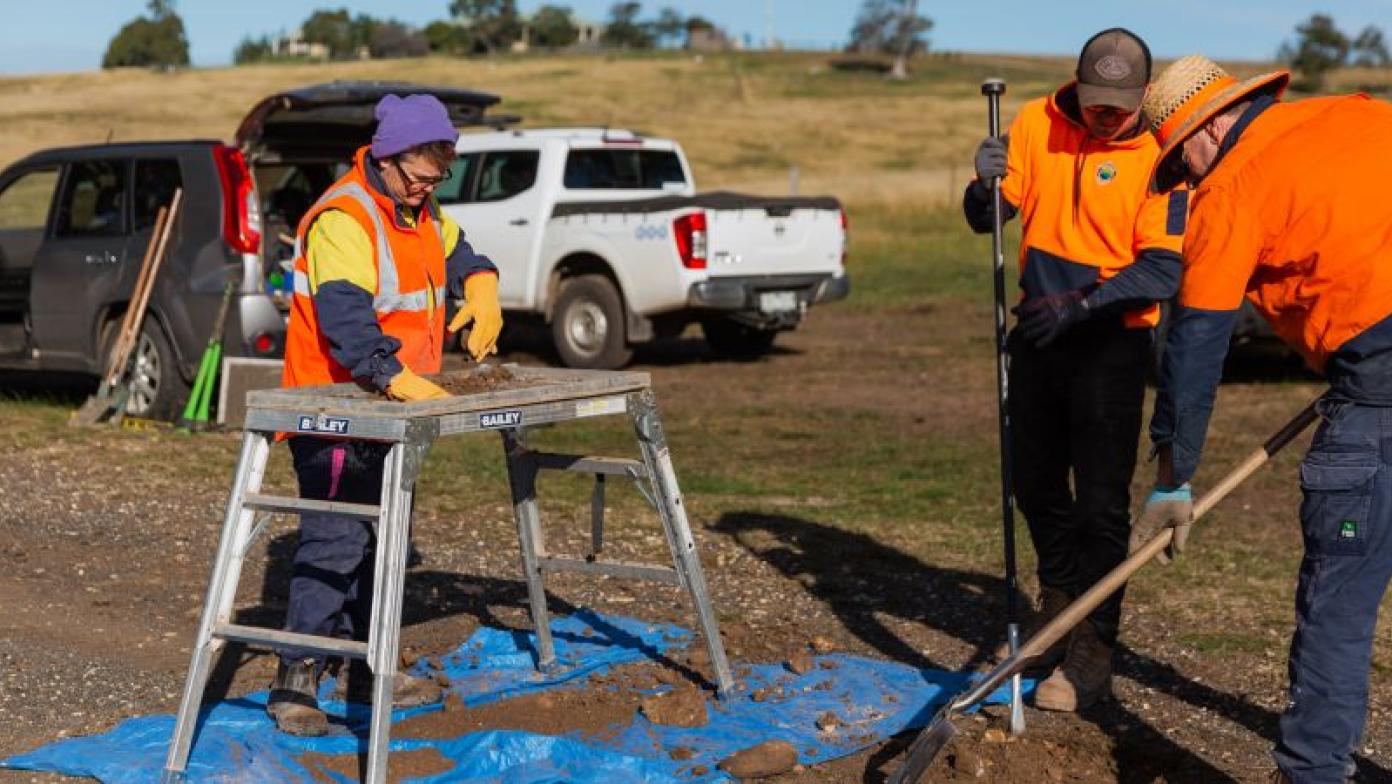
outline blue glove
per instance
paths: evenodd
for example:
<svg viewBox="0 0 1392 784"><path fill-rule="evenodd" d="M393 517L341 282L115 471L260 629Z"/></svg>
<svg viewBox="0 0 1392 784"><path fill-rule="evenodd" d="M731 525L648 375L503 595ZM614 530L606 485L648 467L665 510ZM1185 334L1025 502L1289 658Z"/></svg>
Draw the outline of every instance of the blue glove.
<svg viewBox="0 0 1392 784"><path fill-rule="evenodd" d="M1092 315L1082 291L1074 290L1066 292L1038 297L1028 300L1012 309L1019 318L1019 328L1022 336L1040 348L1046 347L1073 325L1086 320Z"/></svg>
<svg viewBox="0 0 1392 784"><path fill-rule="evenodd" d="M1193 500L1190 485L1186 483L1176 488L1165 488L1157 487L1150 493L1140 514L1133 519L1129 550L1133 553L1168 527L1174 528L1174 534L1169 546L1156 557L1163 564L1168 564L1183 551L1193 522Z"/></svg>

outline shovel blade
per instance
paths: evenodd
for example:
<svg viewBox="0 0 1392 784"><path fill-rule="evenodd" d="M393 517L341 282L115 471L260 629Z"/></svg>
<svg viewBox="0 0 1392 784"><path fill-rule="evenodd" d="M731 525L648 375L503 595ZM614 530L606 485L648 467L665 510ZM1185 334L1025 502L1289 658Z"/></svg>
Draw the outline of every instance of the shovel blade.
<svg viewBox="0 0 1392 784"><path fill-rule="evenodd" d="M925 772L944 747L956 734L956 729L951 720L952 715L949 710L945 709L938 713L929 725L922 730L909 747L903 763L888 779L888 784L918 784Z"/></svg>
<svg viewBox="0 0 1392 784"><path fill-rule="evenodd" d="M70 417L69 424L73 426L90 426L104 422L112 416L119 405L124 405L124 399L118 401L113 399L110 386L103 382L98 391L89 397Z"/></svg>

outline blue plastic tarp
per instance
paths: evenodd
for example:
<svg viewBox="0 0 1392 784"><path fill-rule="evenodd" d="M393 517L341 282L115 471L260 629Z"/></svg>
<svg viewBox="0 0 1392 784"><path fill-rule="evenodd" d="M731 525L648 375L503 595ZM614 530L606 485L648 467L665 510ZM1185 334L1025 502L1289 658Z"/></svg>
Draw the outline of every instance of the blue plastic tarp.
<svg viewBox="0 0 1392 784"><path fill-rule="evenodd" d="M444 741L393 737L391 751L433 749L455 765L451 771L411 780L425 784L438 782L528 784L571 781L580 784L666 784L727 781L715 764L736 751L767 740L787 740L798 750L800 763L811 764L851 754L905 730L924 725L942 703L968 685L968 676L849 655L815 656L813 670L798 676L775 664L737 665L742 689L729 700L708 703L708 724L693 729L656 725L637 713L630 723L592 737L574 733L556 737L518 731L484 731ZM678 627L583 611L551 624L559 666L549 674L537 672L533 635L484 627L438 663L465 704L475 706L547 689L616 688L591 684L588 678L622 664L661 659L693 642L693 634ZM331 756L365 752L370 709L327 700L333 684L325 683L322 703L333 724L333 733L321 738L297 738L278 732L264 711L266 691L224 701L204 710L187 769L190 783L353 781L320 769L312 774L298 758L307 751ZM65 740L0 761L0 767L93 777L107 784L145 784L159 779L175 719L168 715L134 718L101 735ZM441 708L431 706L394 712L393 721ZM817 728L818 718L834 713L838 725L827 732ZM673 760L669 753L680 746L691 750L690 759ZM424 675L433 662L419 662L415 671ZM1003 689L987 702L1008 701Z"/></svg>

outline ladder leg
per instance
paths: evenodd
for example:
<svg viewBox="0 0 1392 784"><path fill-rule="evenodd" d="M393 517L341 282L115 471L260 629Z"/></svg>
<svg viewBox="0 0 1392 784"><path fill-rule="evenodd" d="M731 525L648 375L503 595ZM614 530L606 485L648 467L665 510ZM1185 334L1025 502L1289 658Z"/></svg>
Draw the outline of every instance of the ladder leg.
<svg viewBox="0 0 1392 784"><path fill-rule="evenodd" d="M642 453L650 475L664 529L681 583L688 591L697 612L699 625L707 644L719 696L725 698L733 694L734 683L694 542L652 390L648 389L630 396L629 404Z"/></svg>
<svg viewBox="0 0 1392 784"><path fill-rule="evenodd" d="M270 445L264 433L248 431L245 435L231 493L227 504L222 532L188 672L162 779L165 783L181 781L189 758L198 715L213 659L224 646L224 640L213 638L212 631L217 624L228 621L238 585L245 547L254 519L253 511L242 507L246 494L259 492L269 454Z"/></svg>
<svg viewBox="0 0 1392 784"><path fill-rule="evenodd" d="M368 663L374 677L372 710L366 783L383 784L387 779L390 726L399 637L406 554L406 529L409 525L411 488L404 475L409 445L397 444L390 450L384 466L381 506L377 535L373 599L369 634Z"/></svg>
<svg viewBox="0 0 1392 784"><path fill-rule="evenodd" d="M519 430L504 430L502 434L515 517L518 529L524 574L528 592L532 618L538 640L538 668L545 673L556 666L554 645L549 626L549 613L547 608L544 581L538 562L539 555L544 554L536 495L537 466L526 454Z"/></svg>

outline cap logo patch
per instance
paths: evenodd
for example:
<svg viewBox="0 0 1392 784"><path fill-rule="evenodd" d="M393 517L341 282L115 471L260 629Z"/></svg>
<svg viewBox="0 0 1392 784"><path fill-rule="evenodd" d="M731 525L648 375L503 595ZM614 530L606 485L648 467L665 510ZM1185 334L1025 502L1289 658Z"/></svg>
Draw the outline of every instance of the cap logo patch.
<svg viewBox="0 0 1392 784"><path fill-rule="evenodd" d="M1099 185L1107 185L1117 176L1117 167L1113 162L1108 161L1099 165L1096 171L1096 180Z"/></svg>
<svg viewBox="0 0 1392 784"><path fill-rule="evenodd" d="M1121 81L1131 75L1132 70L1130 64L1122 57L1115 55L1106 55L1095 62L1094 69L1103 79L1110 81Z"/></svg>

